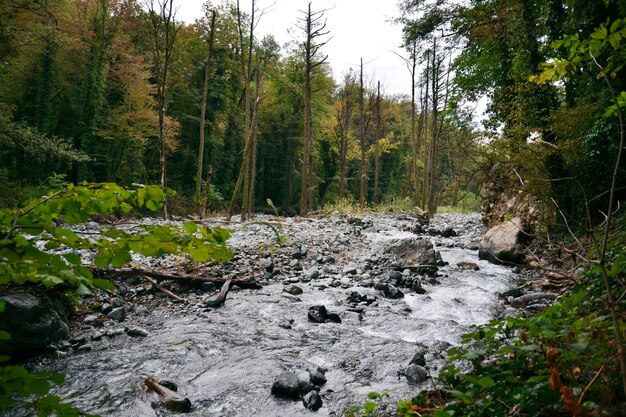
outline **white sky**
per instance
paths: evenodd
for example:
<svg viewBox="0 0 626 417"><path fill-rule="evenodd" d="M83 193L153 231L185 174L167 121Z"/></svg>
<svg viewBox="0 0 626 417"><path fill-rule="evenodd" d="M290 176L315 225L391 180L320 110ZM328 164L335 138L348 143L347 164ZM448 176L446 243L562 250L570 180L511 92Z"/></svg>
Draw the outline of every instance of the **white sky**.
<svg viewBox="0 0 626 417"><path fill-rule="evenodd" d="M328 61L332 68L336 80L341 81L343 73L347 72L352 66L357 74L361 56L364 62L364 75L373 84L380 80L383 90L387 94L410 94L411 84L409 73L403 61L394 52L401 53L401 26L392 24L389 20L398 16L397 0L312 0L312 11L327 9L325 15L330 39L320 52L328 55ZM272 34L281 45L295 39L302 39L301 31L294 26L302 15L299 11L306 10L309 0L257 0L257 9L266 10L257 27L258 39L267 34ZM203 0L174 0L178 5L177 18L186 22L193 22L194 18L201 17ZM250 12L250 0L240 0L242 11ZM214 4L219 4L222 0L213 0Z"/></svg>

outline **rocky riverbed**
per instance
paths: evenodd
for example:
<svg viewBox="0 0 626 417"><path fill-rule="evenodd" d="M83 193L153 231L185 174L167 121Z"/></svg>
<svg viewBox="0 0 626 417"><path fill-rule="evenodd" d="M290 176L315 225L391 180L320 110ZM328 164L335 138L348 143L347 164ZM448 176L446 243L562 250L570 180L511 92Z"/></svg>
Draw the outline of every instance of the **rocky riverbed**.
<svg viewBox="0 0 626 417"><path fill-rule="evenodd" d="M70 338L54 345L55 354L39 359L36 367L65 372L68 381L56 393L88 412L109 416L138 416L165 415L171 412L153 408L141 395L140 382L148 376L176 383L179 393L192 401L191 416L298 416L311 414L299 400L279 398L271 393L275 378L284 373L296 374L301 385L318 375L316 384L322 401L318 416L340 416L348 405L361 403L369 391L389 391L389 402L414 396L422 387L429 387L444 363L445 349L459 342L459 337L470 325L483 323L511 308L497 296L514 287L518 278L509 268L477 260L478 241L483 231L479 215L439 214L428 226L413 214L334 215L318 219L258 219L268 224L230 224L235 232L229 243L236 256L226 264L203 268L199 273L209 276L254 276L261 289L241 289L235 286L228 294L225 305L217 309L209 306L216 288L208 283L194 285L174 283L166 287L186 301L174 303L152 284L139 278L119 282L119 295L101 293L85 301L92 309L85 309ZM173 260L150 261L136 258L150 267L168 266ZM320 369L326 381L319 379Z"/></svg>

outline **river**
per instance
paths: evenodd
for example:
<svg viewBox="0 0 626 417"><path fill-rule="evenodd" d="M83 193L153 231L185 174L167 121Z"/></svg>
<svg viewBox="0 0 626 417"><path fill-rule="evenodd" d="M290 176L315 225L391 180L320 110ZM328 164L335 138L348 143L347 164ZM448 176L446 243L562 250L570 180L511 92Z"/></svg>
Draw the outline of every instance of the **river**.
<svg viewBox="0 0 626 417"><path fill-rule="evenodd" d="M458 237L431 237L447 266L440 267L436 281L423 279L425 294L419 295L403 288L406 294L402 299L386 299L376 289L360 286L368 271L358 271L356 275L344 274L342 268L351 263L359 266L376 254L371 251L380 240L406 236L412 218L395 214L367 216L360 226L348 223L345 216L300 222L289 220L279 229L287 238L287 249L271 246L273 235L263 226L239 228L230 243L241 254L233 266L254 270L255 263L268 258L283 268L281 274L276 274L259 290L232 290L222 308L207 311L198 303L172 304L158 298L149 306L147 314L130 314L124 323L110 323L105 329L138 324L149 332L141 338L127 336L101 337L90 352L72 354L62 359L42 358L37 367L64 372L68 380L56 393L85 411L106 416L127 417L169 415L166 411L153 409L139 397L139 382L143 377L154 376L174 381L182 394L192 401L191 416L310 416L300 401L279 400L270 394L273 379L284 370L300 372L313 365L327 368L327 382L320 390L325 405L315 413L319 416L340 416L349 404L361 403L369 391L389 391L389 401L410 398L433 382L426 382L421 387L409 384L399 373L418 350L425 352L429 372L434 378L444 364L443 353L448 345L458 344L460 335L472 325L488 322L502 307L496 293L512 288L517 277L510 269L478 260L475 243L481 231L478 215L443 215L435 218L433 226L452 225ZM325 255L334 257L335 262L324 269L320 264L320 276L311 280L300 280L305 272L287 267L293 247L299 247L305 255L299 262L304 271ZM342 323L311 323L307 318L308 307L320 304L340 315ZM358 311L346 299L352 291L376 296L376 301ZM293 282L304 290L295 297L282 290ZM458 262L474 262L480 269L476 271L457 267Z"/></svg>

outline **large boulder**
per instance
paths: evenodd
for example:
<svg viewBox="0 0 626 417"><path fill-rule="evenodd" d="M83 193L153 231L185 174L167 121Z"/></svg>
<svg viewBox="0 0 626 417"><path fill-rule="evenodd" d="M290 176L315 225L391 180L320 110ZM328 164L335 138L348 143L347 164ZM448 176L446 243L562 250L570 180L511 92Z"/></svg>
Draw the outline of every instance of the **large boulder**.
<svg viewBox="0 0 626 417"><path fill-rule="evenodd" d="M490 228L481 240L479 250L479 258L498 264L503 263L511 263L518 264L523 262L522 245L526 241L528 236L525 232L522 218L516 217L511 220Z"/></svg>
<svg viewBox="0 0 626 417"><path fill-rule="evenodd" d="M0 301L5 302L5 311L0 314L0 330L10 333L11 337L10 341L0 341L0 355L7 355L16 360L31 357L43 352L50 344L69 338L69 328L62 318L58 308L55 308L54 302L46 297L40 297L26 293L11 293L0 297Z"/></svg>
<svg viewBox="0 0 626 417"><path fill-rule="evenodd" d="M405 238L393 238L379 243L375 249L376 253L392 259L399 262L405 266L427 265L432 266L441 265L442 263L440 254L434 250L433 244L429 240L419 237L407 237Z"/></svg>

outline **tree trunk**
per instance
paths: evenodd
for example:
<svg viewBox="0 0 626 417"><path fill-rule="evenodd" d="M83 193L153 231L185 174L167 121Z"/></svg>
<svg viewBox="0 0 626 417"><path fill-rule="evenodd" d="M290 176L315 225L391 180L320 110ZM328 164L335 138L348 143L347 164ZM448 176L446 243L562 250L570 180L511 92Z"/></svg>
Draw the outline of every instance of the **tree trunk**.
<svg viewBox="0 0 626 417"><path fill-rule="evenodd" d="M376 127L375 150L375 167L374 190L374 197L373 195L374 204L379 204L380 170L381 169L380 162L380 141L382 137L382 125L380 104L381 100L380 85L380 81L378 81L377 88L376 113L377 123Z"/></svg>
<svg viewBox="0 0 626 417"><path fill-rule="evenodd" d="M363 60L361 57L360 64L360 93L359 100L360 122L360 164L359 187L359 204L362 209L365 205L367 197L366 170L366 138L364 108L364 91L363 68Z"/></svg>
<svg viewBox="0 0 626 417"><path fill-rule="evenodd" d="M196 186L194 198L194 209L197 215L203 217L205 214L205 206L203 209L201 202L201 195L204 151L205 143L205 119L209 80L211 72L212 56L215 29L216 11L212 10L210 29L210 33L204 80L203 93L201 103L199 138L198 163L196 178ZM208 187L209 183L204 185Z"/></svg>

